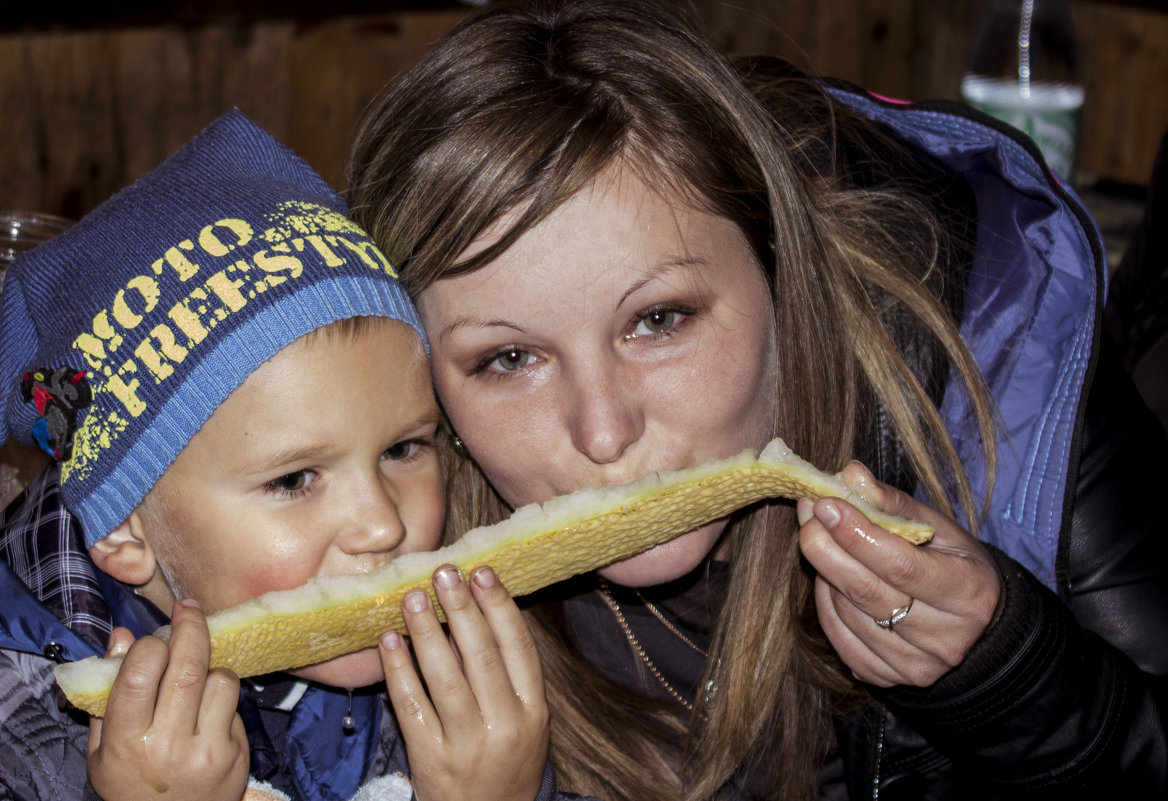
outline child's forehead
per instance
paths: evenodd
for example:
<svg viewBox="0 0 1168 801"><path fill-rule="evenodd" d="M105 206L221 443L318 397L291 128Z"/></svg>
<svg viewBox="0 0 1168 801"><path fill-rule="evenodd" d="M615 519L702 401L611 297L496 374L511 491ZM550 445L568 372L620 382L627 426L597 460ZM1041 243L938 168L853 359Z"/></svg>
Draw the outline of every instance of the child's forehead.
<svg viewBox="0 0 1168 801"><path fill-rule="evenodd" d="M400 329L411 334L418 344L424 344L418 332L408 324L395 317L372 315L363 315L344 318L320 327L305 335L301 340L310 342L320 339L330 339L351 340L366 336L386 336L387 330L392 335L393 331ZM386 353L387 357L393 353Z"/></svg>
<svg viewBox="0 0 1168 801"><path fill-rule="evenodd" d="M313 331L277 353L262 365L225 400L191 438L151 491L155 508L190 503L186 495L197 486L220 486L231 491L260 487L264 482L289 472L305 469L331 470L356 456L362 465L396 442L434 431L441 417L432 389L426 356L419 336L410 326L388 318L369 317L358 326L330 326Z"/></svg>
<svg viewBox="0 0 1168 801"><path fill-rule="evenodd" d="M291 367L299 373L304 363L311 363L313 370L332 372L341 380L352 381L394 373L405 379L414 374L429 376L429 358L422 338L412 326L394 318L370 315L344 319L315 329L283 347L262 363L242 382L240 387L271 379L272 374L284 375Z"/></svg>
<svg viewBox="0 0 1168 801"><path fill-rule="evenodd" d="M371 348L377 355L376 361L404 377L413 371L429 380L430 364L427 343L414 327L397 319L377 316L362 316L343 319L317 329L300 338L288 347L306 350L327 350L335 358L353 348Z"/></svg>

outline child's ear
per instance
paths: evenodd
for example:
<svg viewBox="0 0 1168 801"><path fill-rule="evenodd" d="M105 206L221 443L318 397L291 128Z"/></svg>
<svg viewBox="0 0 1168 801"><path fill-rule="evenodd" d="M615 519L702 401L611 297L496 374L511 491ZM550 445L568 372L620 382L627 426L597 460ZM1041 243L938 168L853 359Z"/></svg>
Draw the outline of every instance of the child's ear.
<svg viewBox="0 0 1168 801"><path fill-rule="evenodd" d="M146 537L142 536L142 523L136 510L106 537L91 547L90 555L96 566L104 572L123 583L137 587L147 584L154 576L158 566L156 556Z"/></svg>

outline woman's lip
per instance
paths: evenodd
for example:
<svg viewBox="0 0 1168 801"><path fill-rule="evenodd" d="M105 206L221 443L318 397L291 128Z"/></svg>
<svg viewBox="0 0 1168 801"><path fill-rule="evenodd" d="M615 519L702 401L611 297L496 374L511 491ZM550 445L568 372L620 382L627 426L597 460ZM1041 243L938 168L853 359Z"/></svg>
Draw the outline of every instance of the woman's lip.
<svg viewBox="0 0 1168 801"><path fill-rule="evenodd" d="M558 488L554 491L556 495L565 495L583 489L621 487L637 482L651 475L662 473L677 472L688 468L657 467L633 474L625 474L619 477L608 477L588 483L581 483L571 490L565 490Z"/></svg>

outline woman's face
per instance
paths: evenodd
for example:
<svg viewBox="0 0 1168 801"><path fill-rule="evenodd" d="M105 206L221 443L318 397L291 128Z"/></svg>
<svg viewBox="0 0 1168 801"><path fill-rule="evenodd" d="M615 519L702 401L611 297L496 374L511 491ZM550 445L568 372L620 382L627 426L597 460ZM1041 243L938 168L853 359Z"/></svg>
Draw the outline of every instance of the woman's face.
<svg viewBox="0 0 1168 801"><path fill-rule="evenodd" d="M625 484L650 471L682 469L763 445L770 438L775 400L776 346L772 306L764 279L741 231L729 221L668 200L647 187L632 171L611 169L563 205L497 259L474 273L439 281L420 294L419 309L431 341L436 388L457 433L498 491L515 508L588 486ZM601 571L609 580L636 587L682 577L716 549L725 519ZM487 231L462 257L486 248L501 229Z"/></svg>

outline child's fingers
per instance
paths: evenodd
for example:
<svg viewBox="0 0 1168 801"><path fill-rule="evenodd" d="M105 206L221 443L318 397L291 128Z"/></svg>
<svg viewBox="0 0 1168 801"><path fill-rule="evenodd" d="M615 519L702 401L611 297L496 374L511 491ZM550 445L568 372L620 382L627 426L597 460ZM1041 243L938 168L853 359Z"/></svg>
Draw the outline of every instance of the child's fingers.
<svg viewBox="0 0 1168 801"><path fill-rule="evenodd" d="M511 596L490 567L480 567L471 574L471 587L478 605L491 632L506 669L509 684L516 696L525 704L544 703L543 673L535 643L527 624Z"/></svg>
<svg viewBox="0 0 1168 801"><path fill-rule="evenodd" d="M89 735L87 745L87 757L92 757L94 753L100 745L102 736L103 724L103 718L91 716L89 722Z"/></svg>
<svg viewBox="0 0 1168 801"><path fill-rule="evenodd" d="M500 705L508 709L514 705L516 694L495 634L485 619L482 611L458 570L447 565L435 573L434 585L447 619L453 643L461 657L462 669L481 712L489 715L493 706L498 712Z"/></svg>
<svg viewBox="0 0 1168 801"><path fill-rule="evenodd" d="M128 651L130 647L136 639L129 629L122 627L115 627L111 633L105 656L107 658L123 657Z"/></svg>
<svg viewBox="0 0 1168 801"><path fill-rule="evenodd" d="M131 737L140 736L149 729L153 722L159 687L169 656L169 649L166 643L156 637L148 636L135 641L128 650L111 688L105 714L103 727L121 732Z"/></svg>
<svg viewBox="0 0 1168 801"><path fill-rule="evenodd" d="M409 742L415 741L410 735L412 731L436 728L440 731L440 723L426 693L426 689L416 670L408 647L403 637L398 632L390 631L382 636L379 643L379 655L385 676L386 688L398 722Z"/></svg>
<svg viewBox="0 0 1168 801"><path fill-rule="evenodd" d="M123 627L116 627L112 630L109 640L105 657L110 658L124 657L134 641L134 636L129 630ZM87 753L92 754L100 743L104 718L91 716L89 726L90 732Z"/></svg>
<svg viewBox="0 0 1168 801"><path fill-rule="evenodd" d="M224 669L214 669L207 676L198 714L198 731L203 732L222 732L224 736L231 737L239 700L240 681L232 671Z"/></svg>
<svg viewBox="0 0 1168 801"><path fill-rule="evenodd" d="M427 594L418 590L408 593L403 600L403 614L419 669L427 687L431 701L444 731L450 727L464 725L478 717L477 704L463 673L460 662L447 637Z"/></svg>
<svg viewBox="0 0 1168 801"><path fill-rule="evenodd" d="M158 691L158 707L167 717L169 724L184 732L193 732L197 730L209 668L210 652L210 639L205 618L200 607L193 600L183 600L175 605L172 616L169 660Z"/></svg>

